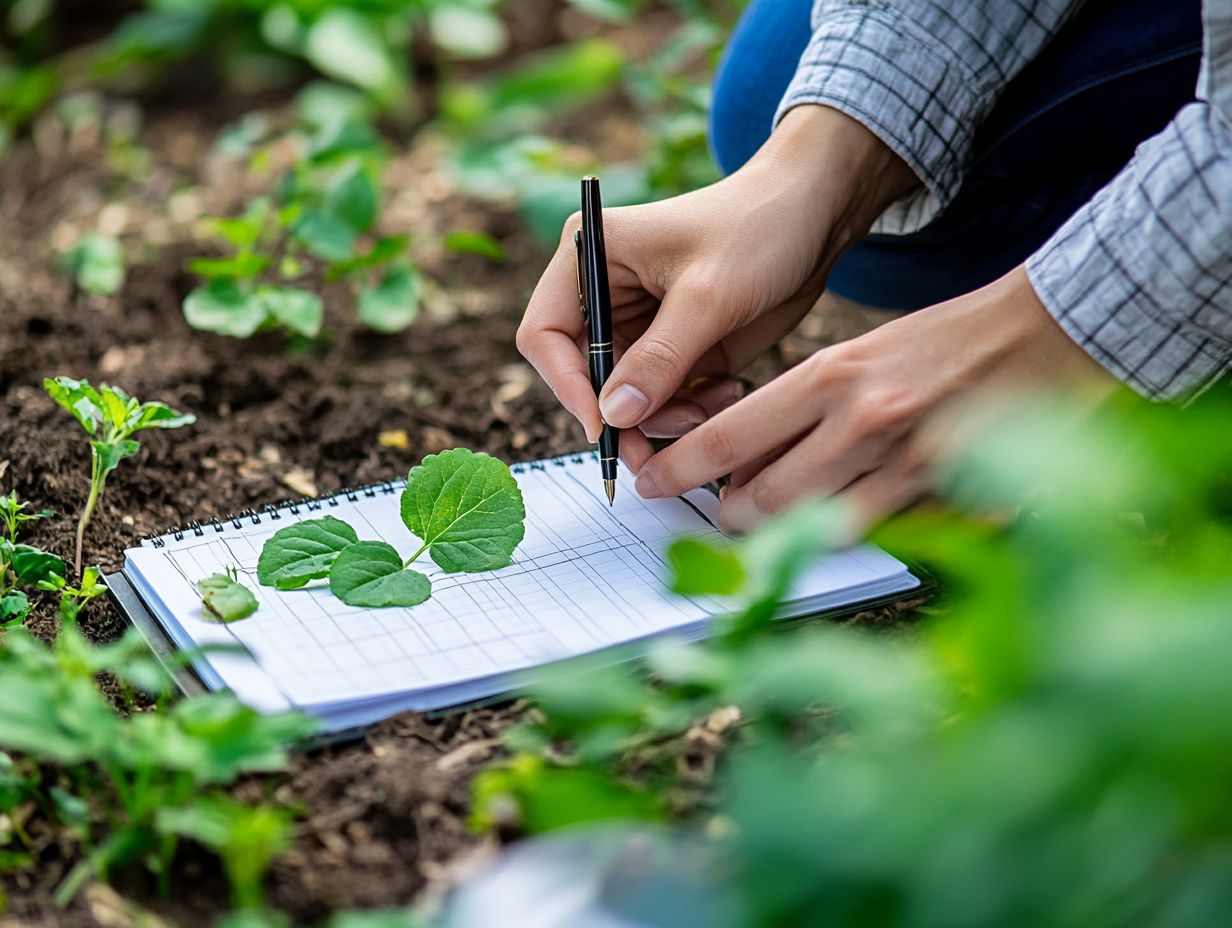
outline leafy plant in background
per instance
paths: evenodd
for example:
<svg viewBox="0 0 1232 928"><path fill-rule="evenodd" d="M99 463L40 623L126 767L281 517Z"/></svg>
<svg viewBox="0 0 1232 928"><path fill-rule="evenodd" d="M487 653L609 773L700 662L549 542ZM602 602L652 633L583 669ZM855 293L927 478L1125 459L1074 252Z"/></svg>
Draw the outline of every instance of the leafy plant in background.
<svg viewBox="0 0 1232 928"><path fill-rule="evenodd" d="M27 512L28 503L19 501L15 490L0 496L0 613L0 629L20 624L30 612L32 605L22 586L33 587L65 573L63 561L56 555L18 542L18 535L22 525L36 520L49 518L55 514L49 508L36 512Z"/></svg>
<svg viewBox="0 0 1232 928"><path fill-rule="evenodd" d="M92 233L84 236L61 256L60 267L73 277L80 289L89 293L106 295L118 292L122 286L125 278L124 258L121 243L116 238L98 233Z"/></svg>
<svg viewBox="0 0 1232 928"><path fill-rule="evenodd" d="M411 323L417 313L421 287L420 274L405 255L407 236L372 237L380 200L379 178L385 161L376 135L365 123L341 118L321 127L308 142L303 155L279 185L276 202L262 197L251 202L242 216L212 219L213 229L233 250L226 258L193 258L188 268L208 280L184 298L184 316L193 327L242 339L262 330L280 328L303 338L316 338L323 322L323 302L316 291L320 281L348 280L355 288L359 320L382 333L399 331Z"/></svg>
<svg viewBox="0 0 1232 928"><path fill-rule="evenodd" d="M177 412L161 402L140 402L119 388L103 384L96 388L87 381L61 376L44 380L44 388L53 399L72 414L90 438L91 452L91 483L89 495L78 524L76 538L75 575L81 576L84 534L103 491L107 476L121 460L136 453L141 445L130 436L145 429L176 429L195 422L195 416Z"/></svg>
<svg viewBox="0 0 1232 928"><path fill-rule="evenodd" d="M161 711L120 716L95 686L95 674L108 671L126 686L167 695L170 681L135 630L114 644L93 647L71 626L63 629L51 650L21 629L9 633L0 652L0 743L20 769L36 777L39 764L53 765L60 771L55 789L25 789L23 799L36 801L41 813L68 826L89 851L58 888L57 900L65 905L89 878L105 878L112 869L141 860L169 888L170 864L180 838L188 836L221 855L239 905L260 901L260 878L271 859L286 843L286 813L269 807L241 807L216 791L243 773L284 769L287 744L312 732L313 722L297 714L265 716L244 707L230 693L215 693L161 707Z"/></svg>
<svg viewBox="0 0 1232 928"><path fill-rule="evenodd" d="M405 562L393 546L382 541L361 541L350 524L330 516L302 521L278 531L265 542L258 563L258 582L283 590L298 589L315 580L328 578L331 592L348 605L374 607L417 605L431 597L431 584L427 576L409 568L425 551L446 572L474 572L492 570L507 566L524 535L525 510L520 490L506 463L490 456L460 448L429 456L409 472L399 505L403 522L422 544Z"/></svg>
<svg viewBox="0 0 1232 928"><path fill-rule="evenodd" d="M726 731L720 772L693 801L676 810L690 816L687 831L648 831L655 872L602 884L623 887L576 917L579 922L605 904L646 924L683 925L693 916L671 904L698 880L686 849L704 850L703 889L724 915L719 924L922 925L1219 924L1231 900L1228 857L1232 805L1223 788L1232 682L1223 664L1232 644L1232 447L1224 438L1230 405L1224 388L1183 412L1129 402L1077 427L1061 402L1009 413L942 471L952 509L904 515L886 524L875 538L896 553L931 563L948 591L937 615L920 628L879 633L826 625L778 632L767 618L766 597L826 540L824 509L804 509L772 524L735 549L675 549L678 588L731 591L730 558L741 563L743 607L707 645L660 645L648 658L653 680L618 668L558 676L539 688L546 721L515 736L531 756L477 780L480 822L499 820L535 832L577 822L662 816L629 804L628 795L670 796L688 783L680 755L655 753L667 730L695 730L726 707L739 707L739 723ZM532 873L520 871L521 885L538 885L536 899L516 906L504 895L502 918L518 922L547 898ZM557 778L581 781L597 783L553 806ZM1029 509L1007 527L978 515L1025 506ZM604 880L605 863L595 856L577 880ZM475 923L444 918L451 928Z"/></svg>

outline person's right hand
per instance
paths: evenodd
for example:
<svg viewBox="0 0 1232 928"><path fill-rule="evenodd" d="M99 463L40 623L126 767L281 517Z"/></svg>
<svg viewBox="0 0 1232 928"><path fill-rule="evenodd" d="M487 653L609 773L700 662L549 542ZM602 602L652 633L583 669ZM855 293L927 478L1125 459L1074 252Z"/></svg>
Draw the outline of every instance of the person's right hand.
<svg viewBox="0 0 1232 928"><path fill-rule="evenodd" d="M671 199L641 206L605 209L603 217L618 363L597 402L588 375L584 321L578 305L573 234L581 224L577 214L566 223L561 244L535 290L518 333L517 345L594 442L604 421L621 429L641 429L622 435L621 455L636 473L652 452L644 435L675 438L730 405L739 395L731 376L789 332L808 311L823 290L826 271L845 247L865 232L875 217L915 181L910 169L867 129L834 109L804 105L790 111L762 149L742 170L708 187Z"/></svg>

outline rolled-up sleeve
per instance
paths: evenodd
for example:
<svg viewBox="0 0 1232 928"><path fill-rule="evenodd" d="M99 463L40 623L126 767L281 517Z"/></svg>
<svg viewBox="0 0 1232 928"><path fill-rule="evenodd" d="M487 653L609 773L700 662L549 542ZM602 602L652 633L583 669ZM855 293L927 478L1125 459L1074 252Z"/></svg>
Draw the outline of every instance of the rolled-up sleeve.
<svg viewBox="0 0 1232 928"><path fill-rule="evenodd" d="M1204 101L1185 106L1163 132L1144 143L1124 170L1082 208L1026 263L1032 286L1060 326L1099 363L1138 392L1153 399L1182 401L1208 386L1232 365L1232 129L1220 111Z"/></svg>
<svg viewBox="0 0 1232 928"><path fill-rule="evenodd" d="M839 109L867 126L912 167L924 187L890 207L874 226L872 231L903 235L923 227L955 196L970 162L975 130L1010 79L1037 54L1082 0L968 0L959 4L942 0L818 0L814 6L812 37L775 117L776 124L789 109L802 104L823 104Z"/></svg>

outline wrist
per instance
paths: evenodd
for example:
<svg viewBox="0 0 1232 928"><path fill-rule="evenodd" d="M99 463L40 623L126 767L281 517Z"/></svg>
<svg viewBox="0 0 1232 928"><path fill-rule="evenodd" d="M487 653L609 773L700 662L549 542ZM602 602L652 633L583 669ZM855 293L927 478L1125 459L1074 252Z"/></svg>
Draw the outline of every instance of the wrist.
<svg viewBox="0 0 1232 928"><path fill-rule="evenodd" d="M811 104L794 107L786 114L765 144L739 173L753 179L759 178L778 185L803 213L795 218L809 228L821 231L824 237L821 247L822 264L827 267L852 243L864 235L882 212L920 182L911 169L891 148L862 123L829 106Z"/></svg>

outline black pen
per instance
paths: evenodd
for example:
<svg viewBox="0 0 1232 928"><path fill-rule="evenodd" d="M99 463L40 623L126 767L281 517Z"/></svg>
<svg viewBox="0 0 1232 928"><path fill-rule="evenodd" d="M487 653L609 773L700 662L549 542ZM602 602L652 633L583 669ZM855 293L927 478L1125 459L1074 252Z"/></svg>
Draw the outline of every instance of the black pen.
<svg viewBox="0 0 1232 928"><path fill-rule="evenodd" d="M587 175L581 179L581 204L582 228L574 236L577 259L579 302L587 324L589 369L593 388L597 397L614 368L611 304L604 240L599 178ZM609 506L614 502L619 448L619 430L604 423L599 442L601 471Z"/></svg>

